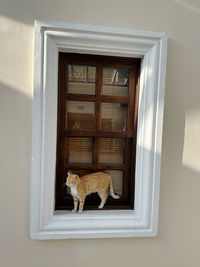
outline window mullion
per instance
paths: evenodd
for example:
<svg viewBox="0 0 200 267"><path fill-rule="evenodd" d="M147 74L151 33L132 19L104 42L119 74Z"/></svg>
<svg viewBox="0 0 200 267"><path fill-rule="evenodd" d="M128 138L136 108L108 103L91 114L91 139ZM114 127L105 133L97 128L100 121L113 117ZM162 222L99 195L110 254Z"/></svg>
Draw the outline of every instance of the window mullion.
<svg viewBox="0 0 200 267"><path fill-rule="evenodd" d="M63 188L59 187L61 186L59 185L64 183L65 175L65 170L63 167L66 162L66 155L65 151L66 147L66 139L64 138L66 123L65 125L66 119L65 115L66 116L65 112L67 104L65 100L66 90L67 86L68 66L65 59L64 58L60 56L59 59L59 66L58 87L58 112L57 116L58 122L58 128L57 133L58 137L57 142L57 165L56 174L57 178L56 183L56 197L57 195L56 201L58 201L62 200L63 194Z"/></svg>
<svg viewBox="0 0 200 267"><path fill-rule="evenodd" d="M123 194L127 199L131 197L131 192L132 190L130 186L131 182L131 174L132 156L132 151L133 147L132 138L126 138L126 141L124 155L125 168L123 184Z"/></svg>
<svg viewBox="0 0 200 267"><path fill-rule="evenodd" d="M96 123L95 127L97 131L101 128L101 102L100 96L101 98L101 93L102 81L103 69L102 65L97 65L96 80L96 119ZM95 137L93 143L93 164L97 164L99 160L99 138L97 137Z"/></svg>
<svg viewBox="0 0 200 267"><path fill-rule="evenodd" d="M96 100L97 98L96 105L96 128L98 131L101 127L101 94L103 78L103 66L99 64L97 67L97 72L96 89Z"/></svg>
<svg viewBox="0 0 200 267"><path fill-rule="evenodd" d="M129 135L129 136L133 136L133 127L135 118L134 117L135 96L135 93L136 81L135 77L136 71L135 67L132 67L131 70L130 74L129 91L129 99L128 116L127 128Z"/></svg>

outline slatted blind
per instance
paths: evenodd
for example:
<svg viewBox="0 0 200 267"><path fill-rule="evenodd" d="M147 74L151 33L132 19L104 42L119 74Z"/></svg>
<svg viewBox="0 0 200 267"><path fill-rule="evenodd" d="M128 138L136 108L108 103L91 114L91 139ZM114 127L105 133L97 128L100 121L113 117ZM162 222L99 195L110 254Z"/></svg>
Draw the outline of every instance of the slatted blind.
<svg viewBox="0 0 200 267"><path fill-rule="evenodd" d="M94 102L73 101L68 101L67 106L66 114L67 122L67 128L76 129L92 129L94 128L95 112L95 106Z"/></svg>
<svg viewBox="0 0 200 267"><path fill-rule="evenodd" d="M125 142L123 139L117 138L100 138L99 142L99 163L124 163L124 154Z"/></svg>
<svg viewBox="0 0 200 267"><path fill-rule="evenodd" d="M67 138L67 150L66 148L67 154L67 159L69 163L92 163L92 147L93 145L92 138L81 138L77 137L73 138L73 137L70 138L71 137Z"/></svg>
<svg viewBox="0 0 200 267"><path fill-rule="evenodd" d="M102 103L101 114L101 121L102 129L111 130L126 130L127 114L128 109L128 105L127 104L113 103Z"/></svg>
<svg viewBox="0 0 200 267"><path fill-rule="evenodd" d="M105 170L105 172L111 175L112 179L113 186L114 192L118 194L120 196L122 196L123 192L123 173L122 171L110 170Z"/></svg>
<svg viewBox="0 0 200 267"><path fill-rule="evenodd" d="M96 68L87 66L77 65L70 65L68 67L68 93L75 94L86 94L91 95L95 94L95 82ZM67 127L74 129L93 129L94 127L95 107L94 102L76 101L68 101L67 105L66 116L68 118ZM128 105L119 103L101 103L101 115L100 113L101 121L101 125L102 129L111 130L126 130L126 126ZM128 70L118 70L114 68L103 68L103 84L104 84L102 93L106 95L128 95L128 86L129 78L124 74L128 74ZM95 139L89 138L76 138L67 138L67 159L68 163L92 163L93 155L92 147ZM98 163L124 163L124 140L116 138L99 138L99 150ZM122 195L122 189L123 171L112 171L106 170L112 176L114 186Z"/></svg>

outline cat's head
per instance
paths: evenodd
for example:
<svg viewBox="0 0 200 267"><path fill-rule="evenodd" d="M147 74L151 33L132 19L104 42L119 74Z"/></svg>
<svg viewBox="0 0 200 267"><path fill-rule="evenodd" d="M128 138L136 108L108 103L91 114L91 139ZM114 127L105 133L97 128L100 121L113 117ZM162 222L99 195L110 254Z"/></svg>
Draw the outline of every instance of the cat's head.
<svg viewBox="0 0 200 267"><path fill-rule="evenodd" d="M70 187L76 185L78 183L79 177L78 175L74 174L68 172L68 175L66 181L66 185Z"/></svg>

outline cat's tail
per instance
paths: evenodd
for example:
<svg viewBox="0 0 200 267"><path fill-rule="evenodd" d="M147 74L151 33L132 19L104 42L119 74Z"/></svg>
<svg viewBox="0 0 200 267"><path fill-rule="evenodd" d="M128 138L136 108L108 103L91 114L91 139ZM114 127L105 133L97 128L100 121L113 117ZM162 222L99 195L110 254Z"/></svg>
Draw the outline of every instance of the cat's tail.
<svg viewBox="0 0 200 267"><path fill-rule="evenodd" d="M112 179L110 175L110 192L111 196L115 199L119 199L119 196L115 194L114 193L113 188Z"/></svg>

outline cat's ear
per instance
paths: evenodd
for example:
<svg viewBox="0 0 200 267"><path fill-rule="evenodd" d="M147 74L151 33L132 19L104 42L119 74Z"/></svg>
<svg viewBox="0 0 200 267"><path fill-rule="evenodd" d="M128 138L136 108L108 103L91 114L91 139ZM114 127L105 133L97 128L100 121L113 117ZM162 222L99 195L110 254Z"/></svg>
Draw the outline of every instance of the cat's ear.
<svg viewBox="0 0 200 267"><path fill-rule="evenodd" d="M74 179L75 179L79 176L76 175L74 175Z"/></svg>

